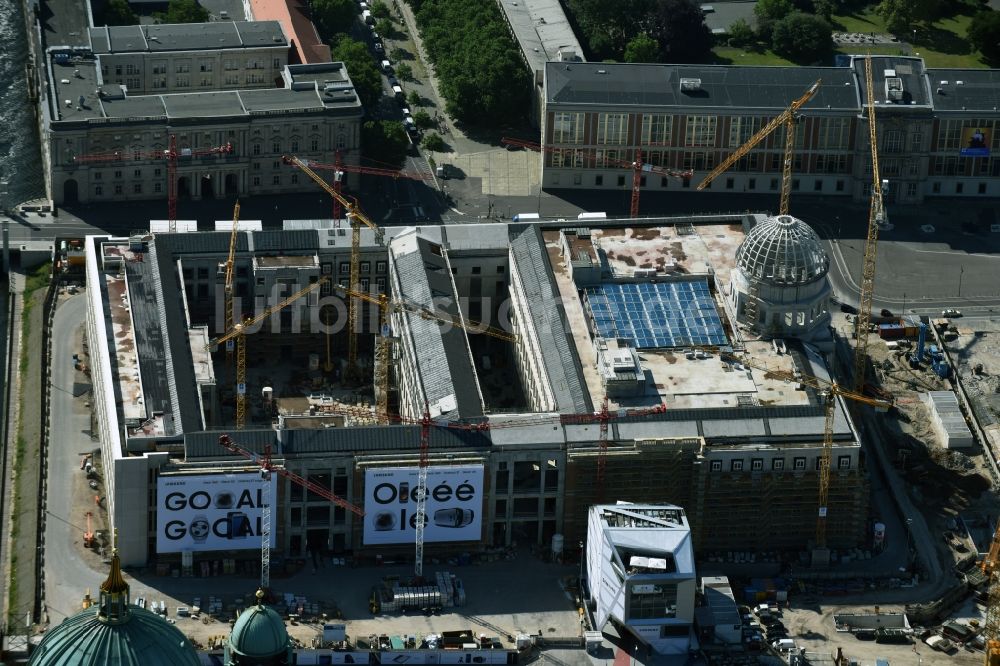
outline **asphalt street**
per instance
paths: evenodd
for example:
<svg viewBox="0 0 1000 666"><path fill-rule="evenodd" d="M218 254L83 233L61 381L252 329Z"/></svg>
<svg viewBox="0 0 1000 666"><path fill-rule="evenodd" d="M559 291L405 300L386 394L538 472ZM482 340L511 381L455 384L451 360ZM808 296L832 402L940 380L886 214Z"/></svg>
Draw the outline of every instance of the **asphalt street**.
<svg viewBox="0 0 1000 666"><path fill-rule="evenodd" d="M83 376L75 370L72 355L79 351L78 335L86 316L86 293L68 298L59 305L55 315L52 333L52 375L50 435L48 457L45 538L45 603L52 622L56 623L80 609L82 594L88 588L95 594L106 573L93 569L79 557L75 543L82 541L83 528L86 524L85 512L91 509L75 505L73 500L74 476L84 474L80 470L81 456L92 451L97 446L90 438L90 414L86 404L89 400L89 384L78 383Z"/></svg>

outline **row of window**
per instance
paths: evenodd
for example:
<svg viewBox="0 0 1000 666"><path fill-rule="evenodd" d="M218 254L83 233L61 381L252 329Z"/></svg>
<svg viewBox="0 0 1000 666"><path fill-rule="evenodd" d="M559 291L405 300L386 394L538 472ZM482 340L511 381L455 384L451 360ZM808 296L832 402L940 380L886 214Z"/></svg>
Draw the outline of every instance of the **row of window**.
<svg viewBox="0 0 1000 666"><path fill-rule="evenodd" d="M125 136L121 134L99 136L95 135L89 139L86 152L95 153L101 153L119 151L125 154L132 152L136 154L135 159L142 159L137 155L141 150L129 146L119 147ZM187 147L198 148L202 133L195 131L192 135L184 134L177 135L177 143L179 148ZM150 139L154 142L164 139L164 135L159 133L150 134L133 134L132 139L143 146L147 144ZM206 145L217 145L223 141L221 132L214 138L213 133L205 131L204 136ZM289 131L287 126L274 125L270 127L271 133L278 137L284 137ZM228 129L225 136L231 141L237 137L237 129ZM251 130L254 137L263 137L263 129L256 127ZM321 130L319 124L312 124L309 129L313 133L317 133ZM298 150L298 139L292 138L292 150ZM154 143L154 150L158 151L163 150L165 146L159 143ZM337 128L338 132L344 132L346 128L344 123L338 123ZM72 147L73 139L67 138L66 143L68 147ZM305 132L304 125L295 127ZM111 145L108 149L103 146L105 142Z"/></svg>
<svg viewBox="0 0 1000 666"><path fill-rule="evenodd" d="M812 192L822 192L827 190L824 179L815 179L812 184ZM758 188L758 179L752 177L747 179L745 189L749 191L763 190L763 187ZM780 187L780 178L769 178L766 191L778 191ZM631 178L624 175L618 175L613 182L618 187L624 187L627 182L631 182ZM570 184L562 182L562 174L552 173L549 178L551 185ZM605 178L603 174L598 174L593 177L593 184L596 188L605 186ZM847 189L845 180L837 179L834 184L834 192L843 192ZM583 186L583 174L577 173L572 175L572 185L577 186ZM793 177L791 185L792 191L802 191L801 179ZM735 190L736 178L727 177L725 183L725 190ZM668 188L671 179L664 177L659 177L659 188ZM691 188L691 180L682 180L680 186L684 188ZM640 187L647 187L647 176L640 176ZM916 182L907 184L916 187ZM708 189L712 189L713 183L708 185Z"/></svg>
<svg viewBox="0 0 1000 666"><path fill-rule="evenodd" d="M794 457L792 463L792 471L805 471L807 466L807 457ZM730 460L729 471L736 472L746 471L745 460L741 459ZM837 469L851 469L851 455L843 455L838 457L837 464ZM765 460L761 458L755 458L750 461L749 471L763 471L765 467ZM771 471L785 471L785 458L772 458L770 467ZM711 472L723 472L723 460L711 460ZM817 456L815 464L816 471L820 468L821 459Z"/></svg>
<svg viewBox="0 0 1000 666"><path fill-rule="evenodd" d="M125 187L119 183L113 185L112 190L115 195L123 195L125 192ZM94 197L102 197L104 194L104 185L98 184L94 186ZM132 194L143 194L143 183L133 183L132 188ZM154 194L160 194L162 191L162 183L158 182L154 182L152 190Z"/></svg>
<svg viewBox="0 0 1000 666"><path fill-rule="evenodd" d="M387 269L387 262L383 260L381 261L376 261L375 266L376 273L385 273ZM343 275L350 273L350 262L344 261L339 263L339 273ZM371 266L371 261L360 261L359 266L360 272L365 273L370 272ZM322 263L321 270L322 274L327 275L331 274L332 270L332 263Z"/></svg>
<svg viewBox="0 0 1000 666"><path fill-rule="evenodd" d="M688 115L677 117L684 119L684 132L683 145L687 147L713 147L717 145L718 116ZM580 112L555 112L553 116L553 125L551 141L557 144L584 144L588 114ZM847 150L850 142L851 118L824 118L816 120L818 127L815 148L825 150ZM629 143L627 134L630 113L597 113L596 137L591 143L598 145L620 145ZM640 142L643 146L672 145L672 127L674 116L667 114L641 114L639 130ZM743 144L769 121L769 117L754 117L734 116L730 118L728 137L722 137L729 147L735 148ZM796 141L801 146L805 136L806 122L796 125Z"/></svg>

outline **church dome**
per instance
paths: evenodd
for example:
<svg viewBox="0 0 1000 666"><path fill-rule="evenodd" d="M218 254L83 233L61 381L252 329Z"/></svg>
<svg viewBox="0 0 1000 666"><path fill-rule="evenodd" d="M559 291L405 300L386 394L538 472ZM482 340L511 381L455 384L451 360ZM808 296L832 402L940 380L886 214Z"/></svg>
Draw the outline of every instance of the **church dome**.
<svg viewBox="0 0 1000 666"><path fill-rule="evenodd" d="M84 610L68 618L48 632L31 656L28 666L105 666L109 664L120 666L199 666L201 662L195 649L179 630L157 615L129 603L129 587L121 574L119 557L116 551L112 556L111 572L100 588L100 601L98 607Z"/></svg>
<svg viewBox="0 0 1000 666"><path fill-rule="evenodd" d="M275 611L261 602L262 593L258 592L258 604L245 610L235 622L229 638L229 651L232 657L242 657L256 659L271 659L286 655L289 649L289 639L285 625L280 615ZM232 663L237 663L237 659L232 659Z"/></svg>
<svg viewBox="0 0 1000 666"><path fill-rule="evenodd" d="M736 252L736 264L748 279L779 286L799 286L811 283L825 276L829 267L829 258L816 232L802 221L790 215L769 216L751 229Z"/></svg>

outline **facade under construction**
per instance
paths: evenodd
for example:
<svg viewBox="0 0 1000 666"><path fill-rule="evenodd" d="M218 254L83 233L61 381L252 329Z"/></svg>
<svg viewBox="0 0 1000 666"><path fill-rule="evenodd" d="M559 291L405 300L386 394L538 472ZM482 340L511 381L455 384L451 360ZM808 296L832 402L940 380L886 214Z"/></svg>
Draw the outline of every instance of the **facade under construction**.
<svg viewBox="0 0 1000 666"><path fill-rule="evenodd" d="M345 321L351 257L351 233L324 221L286 223L286 230L239 232L234 258L236 321L314 283L317 287L245 333L246 382L240 387L224 346L210 343L224 332L223 275L230 243L229 233L165 233L87 238L88 331L98 427L111 523L120 529L122 561L134 565L243 551L249 561L259 552L261 482L253 464L218 445L222 433L250 452L271 451L275 462L364 510L359 516L288 480L273 474L273 549L279 557L329 550L365 557L413 555L420 438L429 437L425 541L428 554L533 544L575 550L587 534L588 507L606 502L669 503L685 508L695 551L806 549L814 533L825 419L822 399L813 389L761 368L827 378L824 344L763 338L736 315L733 274L741 244L770 223L760 215L654 220L645 227L541 227L521 224L387 228L383 242L362 230L359 286L363 292L387 296L355 302L358 359L349 358ZM867 533L868 485L856 429L840 403L834 421L827 542L833 547L854 547ZM824 287L810 287L804 306L818 322L827 317ZM236 431L234 403L240 389L247 398L246 427ZM768 333L780 337L782 319Z"/></svg>

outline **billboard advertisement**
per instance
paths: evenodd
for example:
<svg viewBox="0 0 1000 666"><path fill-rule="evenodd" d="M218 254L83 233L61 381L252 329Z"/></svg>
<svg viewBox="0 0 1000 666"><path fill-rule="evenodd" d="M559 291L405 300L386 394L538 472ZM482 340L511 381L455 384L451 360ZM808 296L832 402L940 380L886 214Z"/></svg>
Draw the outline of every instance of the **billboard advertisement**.
<svg viewBox="0 0 1000 666"><path fill-rule="evenodd" d="M428 473L424 541L431 542L475 541L481 538L484 466L480 465L434 466L426 468ZM418 479L418 467L367 469L365 482L364 544L369 545L412 544L415 540L417 503L415 495Z"/></svg>
<svg viewBox="0 0 1000 666"><path fill-rule="evenodd" d="M160 476L157 483L157 533L156 548L158 553L254 549L259 549L264 487L259 473L237 473L187 476ZM272 501L277 496L276 475L272 474L269 482ZM271 548L275 547L275 531L271 532Z"/></svg>
<svg viewBox="0 0 1000 666"><path fill-rule="evenodd" d="M988 157L990 153L991 132L988 128L967 127L962 130L960 154L967 157Z"/></svg>

